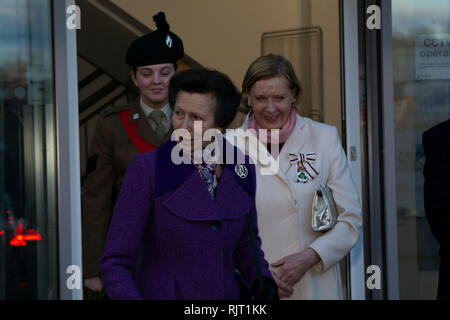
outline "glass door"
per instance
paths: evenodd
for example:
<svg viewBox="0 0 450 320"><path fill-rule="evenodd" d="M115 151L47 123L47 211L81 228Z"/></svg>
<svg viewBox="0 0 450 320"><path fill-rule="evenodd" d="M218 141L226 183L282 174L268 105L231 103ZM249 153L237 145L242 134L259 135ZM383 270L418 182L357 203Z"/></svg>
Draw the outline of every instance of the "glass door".
<svg viewBox="0 0 450 320"><path fill-rule="evenodd" d="M396 189L397 216L399 299L436 299L439 264L439 246L432 234L425 214L423 192L424 183L423 170L425 159L422 143L422 132L450 118L450 2L446 0L430 0L425 2L418 0L394 0L392 4L392 32L394 101Z"/></svg>
<svg viewBox="0 0 450 320"><path fill-rule="evenodd" d="M0 197L0 299L56 299L58 295L57 229L56 168L56 126L54 92L54 80L51 5L50 0L0 0Z"/></svg>

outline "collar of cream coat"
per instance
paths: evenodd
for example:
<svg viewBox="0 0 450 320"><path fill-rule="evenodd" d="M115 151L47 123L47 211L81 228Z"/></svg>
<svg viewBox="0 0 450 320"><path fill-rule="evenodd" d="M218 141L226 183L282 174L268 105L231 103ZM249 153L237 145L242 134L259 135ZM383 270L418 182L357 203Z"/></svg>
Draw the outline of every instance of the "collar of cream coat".
<svg viewBox="0 0 450 320"><path fill-rule="evenodd" d="M275 158L269 153L265 144L256 139L250 139L250 143L240 145L245 147L245 153L249 155L258 166L261 171L260 175L276 175L286 183L289 184L288 181L289 177L287 173L291 166L289 156L290 153L299 153L308 139L309 135L309 130L307 130L306 121L305 119L297 114L297 120L294 130L284 144L277 158ZM234 134L241 142L251 133L245 133L248 128L249 112L241 127L236 130ZM230 137L233 135L228 135L226 136Z"/></svg>

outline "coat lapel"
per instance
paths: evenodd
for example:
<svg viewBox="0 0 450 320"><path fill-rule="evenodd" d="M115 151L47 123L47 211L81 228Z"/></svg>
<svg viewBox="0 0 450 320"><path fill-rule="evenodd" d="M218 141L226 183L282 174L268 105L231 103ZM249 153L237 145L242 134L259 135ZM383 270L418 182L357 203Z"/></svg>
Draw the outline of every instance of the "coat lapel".
<svg viewBox="0 0 450 320"><path fill-rule="evenodd" d="M137 124L136 134L138 135L153 145L160 146L161 142L159 141L146 116L139 105L139 103L134 103L130 108L130 115L129 122ZM172 132L172 128L171 128L163 141L165 141L171 136Z"/></svg>
<svg viewBox="0 0 450 320"><path fill-rule="evenodd" d="M253 202L250 197L240 184L237 183L235 177L236 173L231 170L230 166L225 166L217 188L215 202L223 220L233 220L242 218L249 212L252 206Z"/></svg>
<svg viewBox="0 0 450 320"><path fill-rule="evenodd" d="M216 205L212 199L205 185L197 171L198 170L194 170L184 183L180 186L166 199L165 199L163 204L174 214L186 220L193 221L203 221L220 220L220 215Z"/></svg>
<svg viewBox="0 0 450 320"><path fill-rule="evenodd" d="M215 195L215 201L210 195L204 182L193 164L183 164L175 165L171 158L172 150L175 146L176 142L170 140L157 149L156 179L155 194L156 197L160 196L171 190L176 189L171 195L164 200L163 205L173 213L181 218L192 221L206 221L226 219L226 220L239 219L249 212L253 203L246 191L246 182L238 183L234 175L234 165L224 165L222 175L219 180Z"/></svg>
<svg viewBox="0 0 450 320"><path fill-rule="evenodd" d="M248 156L242 159L243 154L237 147L229 143L224 137L223 142L222 152L223 171L216 193L216 202L223 218L228 220L239 219L249 213L253 205L256 191L256 185L255 166L251 162ZM238 175L236 168L241 165L247 169L247 175ZM233 157L227 155L227 151L232 151ZM241 160L244 160L242 164Z"/></svg>
<svg viewBox="0 0 450 320"><path fill-rule="evenodd" d="M251 139L250 142L257 142L255 143L245 143L241 145L245 147L245 153L250 156L252 160L260 166L268 170L271 174L276 175L279 173L278 166L273 164L277 162L276 158L275 160L268 151L266 146L261 142L257 139ZM238 130L243 129L244 133L248 130L248 119L249 115L248 114L241 128L236 129ZM246 139L251 133L247 133L242 136L238 135L238 139L242 140ZM236 130L230 136L232 137ZM234 143L234 140L229 142Z"/></svg>
<svg viewBox="0 0 450 320"><path fill-rule="evenodd" d="M246 153L250 155L254 161L256 159L259 166L265 168L270 172L275 175L289 186L288 178L289 180L288 171L291 167L289 153L295 153L300 151L309 137L309 132L306 130L305 121L301 116L297 115L296 125L291 135L285 143L282 148L277 159L272 158L265 145L258 140L257 145L250 145L246 146ZM241 127L244 131L248 129L248 114L246 119ZM267 163L272 163L272 168L267 167ZM258 147L260 151L258 155ZM278 161L277 165L274 164Z"/></svg>
<svg viewBox="0 0 450 320"><path fill-rule="evenodd" d="M295 154L301 151L309 136L308 130L306 130L305 121L303 118L297 115L296 125L292 133L283 146L279 156L280 160L280 170L284 173L285 177L289 178L288 175L288 171L292 165L290 163L290 158L289 154L291 153Z"/></svg>

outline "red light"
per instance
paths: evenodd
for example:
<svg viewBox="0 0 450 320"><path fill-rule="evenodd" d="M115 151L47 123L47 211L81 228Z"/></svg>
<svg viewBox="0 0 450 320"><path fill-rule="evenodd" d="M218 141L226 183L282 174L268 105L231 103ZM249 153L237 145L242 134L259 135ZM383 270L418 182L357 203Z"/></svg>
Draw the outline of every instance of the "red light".
<svg viewBox="0 0 450 320"><path fill-rule="evenodd" d="M41 235L37 234L33 234L29 235L24 235L23 239L26 241L37 241L41 240Z"/></svg>
<svg viewBox="0 0 450 320"><path fill-rule="evenodd" d="M5 211L8 216L11 212L10 211L10 210L7 210Z"/></svg>
<svg viewBox="0 0 450 320"><path fill-rule="evenodd" d="M14 238L10 241L10 245L13 246L26 246L26 242L24 240L20 240L16 237Z"/></svg>
<svg viewBox="0 0 450 320"><path fill-rule="evenodd" d="M5 233L5 231L1 230L0 233L0 235L4 235Z"/></svg>
<svg viewBox="0 0 450 320"><path fill-rule="evenodd" d="M19 234L11 240L10 243L11 246L26 246L26 241L40 241L42 238L40 234L29 234L25 235Z"/></svg>

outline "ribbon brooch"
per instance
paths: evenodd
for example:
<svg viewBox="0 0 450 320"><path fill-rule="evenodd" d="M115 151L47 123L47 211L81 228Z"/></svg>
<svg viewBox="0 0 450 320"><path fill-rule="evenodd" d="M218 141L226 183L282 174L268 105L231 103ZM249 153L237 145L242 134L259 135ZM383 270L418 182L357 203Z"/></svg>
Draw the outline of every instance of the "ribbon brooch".
<svg viewBox="0 0 450 320"><path fill-rule="evenodd" d="M313 153L300 153L296 154L290 153L290 164L297 164L296 176L295 177L295 182L300 182L305 183L309 181L309 179L313 180L319 173L313 166L311 163L316 161L316 153L312 152Z"/></svg>

